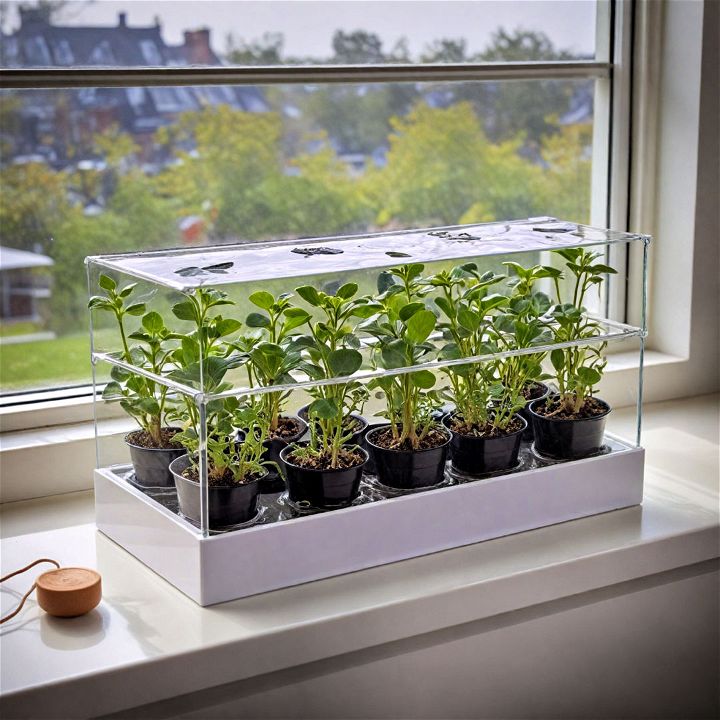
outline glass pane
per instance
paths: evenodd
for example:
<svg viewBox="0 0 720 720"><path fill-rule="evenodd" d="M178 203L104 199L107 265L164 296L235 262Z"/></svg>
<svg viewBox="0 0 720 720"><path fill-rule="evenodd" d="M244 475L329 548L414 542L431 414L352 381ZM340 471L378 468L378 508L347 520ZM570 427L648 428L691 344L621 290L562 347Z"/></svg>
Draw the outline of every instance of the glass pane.
<svg viewBox="0 0 720 720"><path fill-rule="evenodd" d="M205 0L201 2L135 0L92 2L73 0L65 2L3 2L3 65L12 67L75 66L179 66L186 65L363 64L423 62L488 62L534 60L591 59L595 57L595 33L597 4L595 0L484 0L480 2L441 0L427 2L335 0L328 2L298 0L273 2Z"/></svg>
<svg viewBox="0 0 720 720"><path fill-rule="evenodd" d="M2 392L89 382L86 287L83 259L88 255L182 246L206 245L430 227L552 215L586 224L590 213L594 80L252 87L96 89L6 92L0 96L2 119L0 193Z"/></svg>

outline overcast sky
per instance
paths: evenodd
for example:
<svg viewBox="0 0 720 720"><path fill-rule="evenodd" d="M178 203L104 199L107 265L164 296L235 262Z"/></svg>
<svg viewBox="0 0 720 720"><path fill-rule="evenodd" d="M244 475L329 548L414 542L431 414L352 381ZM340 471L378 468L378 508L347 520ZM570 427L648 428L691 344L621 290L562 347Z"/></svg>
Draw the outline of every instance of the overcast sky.
<svg viewBox="0 0 720 720"><path fill-rule="evenodd" d="M362 29L377 33L382 38L386 51L401 35L407 37L412 56L418 55L427 44L440 37L466 38L470 52L482 50L487 44L492 32L501 26L510 29L521 28L546 32L556 47L573 51L579 55L588 55L594 51L595 19L595 0L225 0L95 0L91 2L69 2L60 24L85 25L116 25L118 12L126 12L129 25L150 25L159 16L165 40L173 45L181 42L183 30L205 26L211 28L213 49L222 53L225 49L225 38L230 32L247 40L260 38L264 32L279 32L285 35L285 53L289 55L327 57L330 53L330 40L335 29L353 30ZM9 9L6 28L17 26L16 0L2 3Z"/></svg>

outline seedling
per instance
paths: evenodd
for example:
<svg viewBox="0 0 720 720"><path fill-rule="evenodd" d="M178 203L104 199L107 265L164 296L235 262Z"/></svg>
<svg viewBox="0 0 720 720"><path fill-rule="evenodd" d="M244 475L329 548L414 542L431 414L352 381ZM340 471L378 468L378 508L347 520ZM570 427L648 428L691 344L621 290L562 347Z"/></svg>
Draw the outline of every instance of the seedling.
<svg viewBox="0 0 720 720"><path fill-rule="evenodd" d="M356 298L358 287L354 282L343 285L333 294L324 293L311 286L298 287L296 293L320 313L320 320L311 320L308 315L308 325L310 334L298 339L298 345L303 347L308 360L303 366L306 373L314 380L325 380L335 378L349 378L360 369L363 359L359 350L360 342L349 321L354 317L364 319L369 318L380 310L379 306L366 298ZM342 447L353 437L353 425L348 420L353 412L361 411L367 396L367 389L357 380L348 379L337 383L318 386L311 391L313 401L308 408L311 437L310 443L305 448L296 448L294 455L299 458L305 455L327 462L330 468L337 468Z"/></svg>
<svg viewBox="0 0 720 720"><path fill-rule="evenodd" d="M245 325L254 330L253 334L243 336L233 345L248 357L247 369L249 384L267 387L278 385L292 384L294 380L292 372L301 368L303 361L294 331L309 320L310 315L306 310L293 306L291 302L292 295L285 293L276 298L268 291L259 291L250 295L249 299L261 312L252 312L246 317ZM283 408L290 392L272 391L259 396L258 401L261 405L264 417L268 418L270 436L274 435L278 429Z"/></svg>
<svg viewBox="0 0 720 720"><path fill-rule="evenodd" d="M491 334L498 350L503 351L540 346L552 342L552 333L549 328L546 315L552 304L548 295L534 289L536 283L543 279L560 277L561 272L553 267L538 265L526 268L514 262L504 262L512 274L509 284L512 292L508 302L493 320ZM514 413L523 408L528 402L523 392L535 383L551 378L541 367L547 352L539 352L500 358L495 363L496 373L504 388L503 401L496 407L496 417L501 424L507 424Z"/></svg>
<svg viewBox="0 0 720 720"><path fill-rule="evenodd" d="M442 291L434 301L444 315L439 325L446 343L440 350L440 359L456 360L487 355L498 351L500 338L494 330L493 322L499 310L507 307L509 301L505 295L490 292L491 288L503 280L504 276L489 271L481 274L475 263L468 263L455 267L451 272L442 271L430 279L430 285ZM498 371L498 362L475 362L448 366L445 370L451 386L450 393L444 392L443 396L454 403L457 409L455 420L466 432L476 432L490 425L505 430L515 410L513 395Z"/></svg>
<svg viewBox="0 0 720 720"><path fill-rule="evenodd" d="M251 403L242 404L234 396L221 400L211 402L209 409L213 431L207 435L207 462L208 484L213 485L242 484L257 478L265 472L265 468L276 464L263 459L265 448L264 444L268 436L268 424L258 405ZM198 472L197 462L199 457L200 445L197 430L193 427L188 427L175 438L186 447L193 467Z"/></svg>
<svg viewBox="0 0 720 720"><path fill-rule="evenodd" d="M362 324L361 329L378 340L374 353L375 364L388 370L414 366L426 361L435 349L429 339L437 324L436 315L425 306L424 297L433 289L420 280L425 265L415 263L383 271L378 278L378 291L379 315ZM432 390L436 383L436 377L430 370L422 370L373 379L369 384L369 389L378 389L386 399L386 408L383 414L389 421L392 437L392 449L418 449L435 424L432 413L439 401L437 394Z"/></svg>
<svg viewBox="0 0 720 720"><path fill-rule="evenodd" d="M561 273L553 276L557 302L551 311L554 341L559 343L590 338L598 334L600 324L589 316L583 304L591 287L599 287L607 274L615 274L616 270L598 260L602 254L579 248L572 248L554 251L566 261L565 265L573 280L571 302L564 302L560 287ZM594 345L579 346L553 350L550 355L551 362L555 370L559 393L559 405L548 416L563 412L572 415L580 413L600 381L607 362L603 355L605 342Z"/></svg>
<svg viewBox="0 0 720 720"><path fill-rule="evenodd" d="M106 294L91 297L88 304L89 308L113 313L118 326L122 345L119 358L127 364L157 375L162 374L177 343L173 343L179 336L169 331L159 313L153 311L147 312L144 302L136 302L132 298L137 286L134 282L118 289L116 281L108 275L101 274L97 283ZM110 401L118 399L125 412L136 420L142 430L146 432L152 447L164 447L162 429L167 426L167 416L173 411L168 396L168 387L122 367L114 366L111 371L111 380L104 388L103 399ZM128 334L125 324L127 316L142 316L140 329ZM130 347L129 340L136 340L141 344Z"/></svg>
<svg viewBox="0 0 720 720"><path fill-rule="evenodd" d="M234 348L227 340L243 326L240 321L214 313L217 308L235 304L223 292L213 289L200 288L172 307L172 311L176 318L193 323L193 330L182 336L181 346L170 356L176 368L169 373L169 378L208 394L219 394L231 388L232 384L224 379L228 371L241 365L245 360L244 356L233 352ZM206 404L206 422L208 442L212 439L224 443L227 439L224 421L227 411L223 400L214 400ZM197 438L201 419L199 410L193 398L183 395L184 412L178 411L178 416ZM180 440L187 441L188 429Z"/></svg>

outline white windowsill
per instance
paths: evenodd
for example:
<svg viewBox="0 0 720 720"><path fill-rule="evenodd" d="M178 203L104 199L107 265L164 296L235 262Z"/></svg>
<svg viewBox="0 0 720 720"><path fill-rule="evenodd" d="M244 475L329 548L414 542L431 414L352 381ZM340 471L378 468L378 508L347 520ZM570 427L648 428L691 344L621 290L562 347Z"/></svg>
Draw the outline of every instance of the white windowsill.
<svg viewBox="0 0 720 720"><path fill-rule="evenodd" d="M196 605L93 529L91 492L9 504L2 509L2 573L48 554L63 563L96 567L103 574L104 601L90 616L69 623L46 617L31 600L18 618L3 628L0 650L14 662L2 664L2 688L6 713L21 708L24 716L95 716L399 640L533 606L541 613L544 603L713 560L718 557L718 395L647 406L645 415L646 487L644 505L203 609ZM617 410L615 430L632 429L633 413ZM27 588L28 577L9 580L7 588L18 592ZM3 613L15 602L14 592L3 593Z"/></svg>

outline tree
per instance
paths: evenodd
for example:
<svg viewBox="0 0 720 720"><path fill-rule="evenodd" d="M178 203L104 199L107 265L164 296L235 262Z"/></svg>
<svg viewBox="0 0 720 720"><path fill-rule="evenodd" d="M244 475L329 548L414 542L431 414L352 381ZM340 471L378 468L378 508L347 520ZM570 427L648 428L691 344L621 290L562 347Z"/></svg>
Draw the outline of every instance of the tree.
<svg viewBox="0 0 720 720"><path fill-rule="evenodd" d="M39 248L45 250L49 245L55 229L70 209L67 193L67 178L65 174L56 172L43 163L31 162L4 166L0 175L0 232L2 236L2 243L12 247L33 251Z"/></svg>
<svg viewBox="0 0 720 720"><path fill-rule="evenodd" d="M274 199L273 215L275 222L274 232L283 236L326 235L364 229L372 218L372 213L366 199L359 191L358 183L350 177L346 165L337 159L325 136L321 134L318 139L323 143L321 149L315 153L301 155L291 161L291 167L297 170L297 175L283 175L279 183L268 183L265 188L268 197Z"/></svg>
<svg viewBox="0 0 720 720"><path fill-rule="evenodd" d="M385 58L382 47L382 42L377 34L361 30L346 32L342 30L337 30L332 37L333 62L337 64L374 64L384 62Z"/></svg>
<svg viewBox="0 0 720 720"><path fill-rule="evenodd" d="M515 137L520 132L525 132L529 143L539 143L542 137L556 131L558 127L549 118L556 118L567 111L574 87L573 81L555 80L535 80L522 82L498 82L484 83L476 87L475 104L479 114L484 120L484 126L489 138L496 141ZM565 51L557 50L550 39L543 33L518 29L511 32L501 28L493 34L491 44L476 58L483 62L505 62L567 60L572 56Z"/></svg>
<svg viewBox="0 0 720 720"><path fill-rule="evenodd" d="M545 166L542 177L534 190L539 207L544 208L544 213L580 223L590 223L590 200L592 161L591 155L592 139L592 125L587 123L563 126L558 133L543 139L541 153Z"/></svg>
<svg viewBox="0 0 720 720"><path fill-rule="evenodd" d="M421 56L421 62L428 63L462 63L468 61L467 46L467 41L463 38L452 39L448 38L441 38L426 46Z"/></svg>
<svg viewBox="0 0 720 720"><path fill-rule="evenodd" d="M248 41L242 38L236 38L231 32L226 37L226 58L229 63L237 65L279 65L284 63L283 57L284 37L283 33L275 33L265 32L261 38Z"/></svg>
<svg viewBox="0 0 720 720"><path fill-rule="evenodd" d="M491 42L487 49L482 52L479 59L485 62L501 62L568 60L572 58L571 54L566 51L556 49L550 39L544 33L536 31L529 31L518 28L513 31L508 31L504 28L500 27L492 36Z"/></svg>
<svg viewBox="0 0 720 720"><path fill-rule="evenodd" d="M367 181L368 191L381 209L377 219L381 225L395 220L408 224L454 224L463 221L489 220L529 216L535 207L530 179L540 171L516 153L521 143L517 140L496 146L490 144L470 103L460 103L446 109L431 108L419 102L406 117L392 119L393 130L386 167L371 174Z"/></svg>

